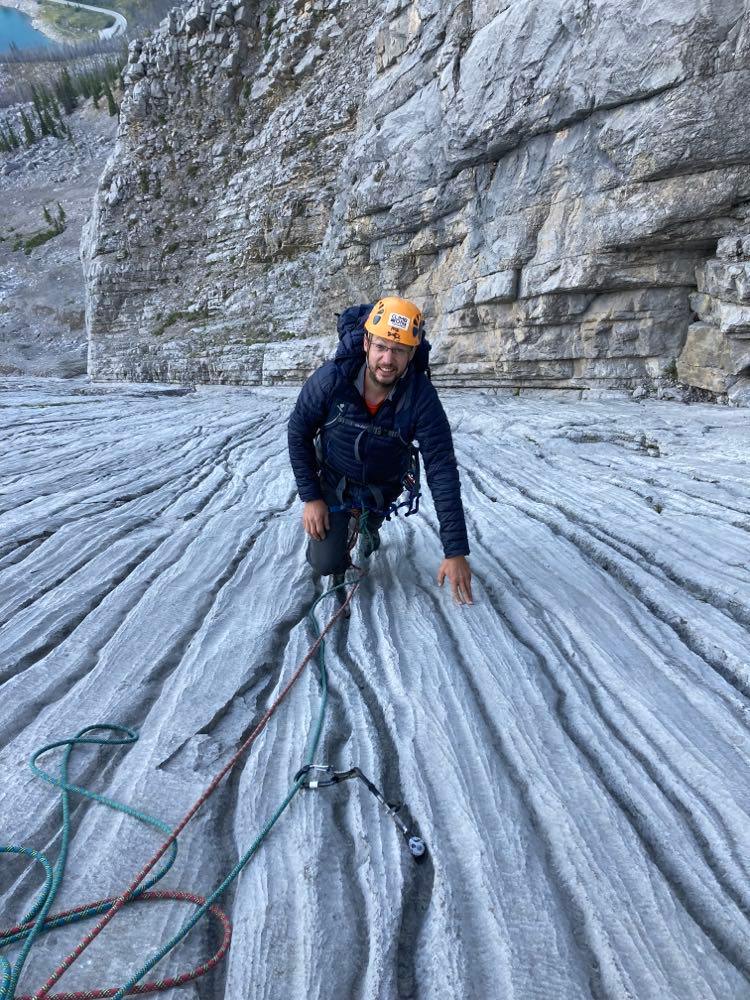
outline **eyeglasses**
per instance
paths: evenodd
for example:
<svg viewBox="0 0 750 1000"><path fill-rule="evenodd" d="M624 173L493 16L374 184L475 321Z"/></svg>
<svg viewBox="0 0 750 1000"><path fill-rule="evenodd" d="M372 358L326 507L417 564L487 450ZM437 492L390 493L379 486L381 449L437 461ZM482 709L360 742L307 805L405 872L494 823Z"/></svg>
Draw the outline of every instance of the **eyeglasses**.
<svg viewBox="0 0 750 1000"><path fill-rule="evenodd" d="M412 349L403 347L398 347L385 342L381 340L370 338L370 345L377 355L383 356L389 351L397 358L401 360L409 357Z"/></svg>

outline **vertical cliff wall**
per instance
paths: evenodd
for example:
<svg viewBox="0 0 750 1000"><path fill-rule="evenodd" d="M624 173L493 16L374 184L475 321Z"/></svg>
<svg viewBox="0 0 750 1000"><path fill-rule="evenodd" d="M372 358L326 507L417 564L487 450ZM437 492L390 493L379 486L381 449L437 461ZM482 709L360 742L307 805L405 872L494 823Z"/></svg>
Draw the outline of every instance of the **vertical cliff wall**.
<svg viewBox="0 0 750 1000"><path fill-rule="evenodd" d="M539 2L403 0L260 3L203 3L173 12L151 38L132 45L117 148L104 173L83 247L87 277L91 375L107 378L266 382L298 380L332 348L336 314L344 305L395 290L420 302L428 317L436 379L451 384L574 386L626 385L675 367L694 324L698 281L720 240L748 230L750 219L750 35L747 0L558 0Z"/></svg>

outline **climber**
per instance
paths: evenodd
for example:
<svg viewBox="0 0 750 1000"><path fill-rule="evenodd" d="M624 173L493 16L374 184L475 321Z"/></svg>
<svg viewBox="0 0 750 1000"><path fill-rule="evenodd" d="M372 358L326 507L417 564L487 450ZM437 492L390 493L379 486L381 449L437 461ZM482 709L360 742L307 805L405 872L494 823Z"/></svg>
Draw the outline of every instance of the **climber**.
<svg viewBox="0 0 750 1000"><path fill-rule="evenodd" d="M444 556L436 577L440 587L447 577L457 604L472 604L471 571L466 557L469 552L459 478L448 420L427 372L429 345L423 334L422 313L414 303L391 295L371 305L351 306L338 319L339 342L335 358L326 362L309 377L300 393L288 425L288 447L299 494L304 504L303 525L308 536L307 559L317 574L334 576L334 585L342 582L349 563L347 546L351 508L368 509L368 530L363 539L365 558L380 546L379 528L401 491L413 457L412 441L418 441L439 522Z"/></svg>

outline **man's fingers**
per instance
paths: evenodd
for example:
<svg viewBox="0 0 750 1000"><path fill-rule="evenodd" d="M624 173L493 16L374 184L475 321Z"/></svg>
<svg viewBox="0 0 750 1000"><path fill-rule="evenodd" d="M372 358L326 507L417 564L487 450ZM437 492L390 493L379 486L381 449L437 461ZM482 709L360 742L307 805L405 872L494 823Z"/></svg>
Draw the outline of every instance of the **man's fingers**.
<svg viewBox="0 0 750 1000"><path fill-rule="evenodd" d="M326 504L323 500L306 502L303 512L303 526L305 531L309 537L315 540L320 541L324 539L330 527L329 510Z"/></svg>
<svg viewBox="0 0 750 1000"><path fill-rule="evenodd" d="M461 576L457 576L451 580L452 590L452 594L454 601L458 604L473 604L473 599L472 595L470 577Z"/></svg>
<svg viewBox="0 0 750 1000"><path fill-rule="evenodd" d="M303 526L306 533L312 538L319 541L323 540L330 525L327 512L324 516L317 516L313 515L304 519Z"/></svg>
<svg viewBox="0 0 750 1000"><path fill-rule="evenodd" d="M454 602L460 605L470 605L474 603L471 586L471 570L464 556L446 557L439 567L437 577L438 584L442 586L444 579L448 578L451 585L451 595Z"/></svg>

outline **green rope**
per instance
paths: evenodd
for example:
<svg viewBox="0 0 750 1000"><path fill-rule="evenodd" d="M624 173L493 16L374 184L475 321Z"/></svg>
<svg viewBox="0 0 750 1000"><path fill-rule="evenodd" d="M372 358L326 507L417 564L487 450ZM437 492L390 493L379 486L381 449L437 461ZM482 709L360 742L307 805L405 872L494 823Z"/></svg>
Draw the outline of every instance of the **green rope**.
<svg viewBox="0 0 750 1000"><path fill-rule="evenodd" d="M9 846L0 846L0 853L23 855L31 858L42 866L45 871L45 882L36 901L21 923L29 923L41 909L48 894L54 878L52 867L45 855L30 848L11 845ZM0 1000L11 996L31 945L26 949L12 968L6 957L0 956ZM13 940L18 940L19 935L15 935L8 941L0 941L0 946Z"/></svg>
<svg viewBox="0 0 750 1000"><path fill-rule="evenodd" d="M76 793L134 818L168 835L172 832L169 826L157 818L103 795L71 783L68 779L69 760L75 747L84 744L111 746L135 743L139 736L136 731L115 724L104 723L85 727L71 739L56 741L46 745L34 753L30 761L31 770L43 780L60 789L62 814L61 847L57 862L53 869L45 855L30 848L16 846L0 847L0 852L28 856L45 869L45 882L29 913L21 923L26 924L34 920L33 926L0 937L0 948L24 939L24 945L13 967L5 957L0 957L0 1000L13 1000L18 979L32 947L40 934L60 926L80 921L105 912L113 903L107 902L69 915L46 920L61 884L67 859L70 839L70 794ZM183 939L231 884L250 861L303 784L303 779L293 783L282 802L268 820L254 841L219 885L172 938L153 955L115 994L114 1000L119 1000ZM312 732L305 763L312 764L323 730L328 698L328 682L324 648L326 642L322 640L316 654L319 670L320 706L315 726ZM43 754L60 747L65 747L58 778L42 769L36 763ZM134 899L156 884L172 867L176 858L177 842L170 845L170 853L162 868L132 894ZM347 584L341 584L321 594L312 605L308 614L317 640L321 633L314 613L317 606L325 597ZM106 739L86 735L97 730L123 734ZM366 528L367 515L364 511L359 524Z"/></svg>
<svg viewBox="0 0 750 1000"><path fill-rule="evenodd" d="M13 1000L19 977L33 945L40 935L60 926L80 921L105 912L112 903L104 903L57 919L47 920L47 916L55 900L65 871L70 841L70 794L75 793L128 815L168 835L171 831L167 825L157 818L68 781L70 759L75 747L86 744L105 746L130 745L138 740L137 731L115 724L103 723L86 727L71 738L47 744L32 755L30 765L33 773L46 782L60 789L62 818L60 851L54 869L43 854L32 849L13 845L0 847L0 853L24 855L32 858L45 868L45 882L29 912L20 923L23 925L33 922L31 927L0 936L0 948L24 940L24 946L12 967L6 958L0 956L0 1000ZM36 763L43 754L60 747L65 748L57 777L41 769ZM170 853L161 869L133 895L139 896L165 876L176 860L177 843L170 846ZM98 730L122 735L105 738L86 735Z"/></svg>
<svg viewBox="0 0 750 1000"><path fill-rule="evenodd" d="M114 995L113 1000L121 1000L128 991L134 986L188 934L210 907L233 882L250 861L275 824L304 783L301 778L292 784L285 798L266 823L251 845L220 884L172 938L161 947ZM328 682L323 639L316 654L319 667L320 703L318 715L305 761L306 765L312 763L322 734L328 698ZM308 614L316 639L320 637L320 631L314 612L319 602L345 584L340 584L320 595L312 605Z"/></svg>
<svg viewBox="0 0 750 1000"><path fill-rule="evenodd" d="M359 517L358 532L361 539L362 546L365 551L369 550L372 551L372 547L378 533L376 529L375 533L370 530L368 520L368 511L365 507L361 512Z"/></svg>

